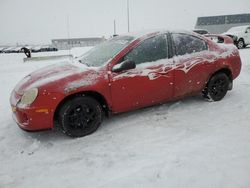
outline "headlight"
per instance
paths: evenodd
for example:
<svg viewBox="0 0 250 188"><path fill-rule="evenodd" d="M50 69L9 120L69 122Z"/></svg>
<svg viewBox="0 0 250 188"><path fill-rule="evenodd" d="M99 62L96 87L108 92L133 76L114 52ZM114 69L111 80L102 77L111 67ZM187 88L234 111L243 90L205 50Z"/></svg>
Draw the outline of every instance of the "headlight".
<svg viewBox="0 0 250 188"><path fill-rule="evenodd" d="M30 89L26 91L25 91L22 97L20 102L22 103L20 104L28 105L32 104L35 100L38 94L38 89L36 88L32 88L34 89Z"/></svg>

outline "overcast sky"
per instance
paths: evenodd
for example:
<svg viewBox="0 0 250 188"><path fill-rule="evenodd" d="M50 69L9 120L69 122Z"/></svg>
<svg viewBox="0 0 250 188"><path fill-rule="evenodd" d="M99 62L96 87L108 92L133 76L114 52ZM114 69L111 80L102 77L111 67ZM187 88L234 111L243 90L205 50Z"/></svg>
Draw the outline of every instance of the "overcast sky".
<svg viewBox="0 0 250 188"><path fill-rule="evenodd" d="M13 44L19 43L24 44L29 44L50 43L51 39L58 38L68 38L67 30L67 16L69 19L69 33L70 37L110 37L113 33L113 21L115 18L117 25L117 33L127 33L127 9L126 11L127 0L0 0L0 45ZM131 31L136 31L146 29L166 28L187 29L192 29L195 25L197 17L202 16L207 16L229 14L250 13L250 0L130 0L130 13Z"/></svg>

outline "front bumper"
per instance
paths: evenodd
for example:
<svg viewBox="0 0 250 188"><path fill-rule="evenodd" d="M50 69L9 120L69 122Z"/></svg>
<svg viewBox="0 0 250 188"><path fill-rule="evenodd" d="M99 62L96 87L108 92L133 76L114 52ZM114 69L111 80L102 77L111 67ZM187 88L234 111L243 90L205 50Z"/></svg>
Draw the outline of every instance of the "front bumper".
<svg viewBox="0 0 250 188"><path fill-rule="evenodd" d="M41 130L50 129L53 127L53 123L52 125L53 120L51 120L51 116L46 112L40 113L42 112L37 112L37 110L35 109L23 109L13 106L12 105L13 112L12 117L13 115L13 118L19 126L21 128L25 130L32 131L36 131Z"/></svg>
<svg viewBox="0 0 250 188"><path fill-rule="evenodd" d="M42 106L36 106L32 105L30 106L26 106L20 105L20 102L21 96L17 94L17 93L13 91L11 95L10 102L13 114L12 113L13 118L22 130L23 129L29 131L35 131L49 129L53 128L53 120L54 110L52 110L46 107Z"/></svg>

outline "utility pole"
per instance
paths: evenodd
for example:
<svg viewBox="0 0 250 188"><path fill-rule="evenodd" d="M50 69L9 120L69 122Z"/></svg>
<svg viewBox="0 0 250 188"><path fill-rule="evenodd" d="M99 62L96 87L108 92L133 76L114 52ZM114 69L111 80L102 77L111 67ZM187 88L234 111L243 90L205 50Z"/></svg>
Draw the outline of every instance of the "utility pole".
<svg viewBox="0 0 250 188"><path fill-rule="evenodd" d="M127 20L128 28L128 32L130 32L130 17L129 4L129 0L127 0Z"/></svg>
<svg viewBox="0 0 250 188"><path fill-rule="evenodd" d="M70 23L69 19L69 15L67 15L67 37L69 40L70 36L70 32L69 29L70 31L69 27L70 29L69 21Z"/></svg>
<svg viewBox="0 0 250 188"><path fill-rule="evenodd" d="M68 45L67 43L68 47L68 52L70 56L70 50L71 50L69 42L70 40L70 24L69 15L67 15L67 31Z"/></svg>
<svg viewBox="0 0 250 188"><path fill-rule="evenodd" d="M114 35L112 36L116 36L116 20L114 20Z"/></svg>

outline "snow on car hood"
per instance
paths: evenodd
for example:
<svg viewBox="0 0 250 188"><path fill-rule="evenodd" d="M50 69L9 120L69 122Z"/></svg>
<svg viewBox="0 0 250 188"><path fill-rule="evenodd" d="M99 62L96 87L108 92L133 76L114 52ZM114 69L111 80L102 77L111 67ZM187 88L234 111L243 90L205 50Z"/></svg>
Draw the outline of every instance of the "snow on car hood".
<svg viewBox="0 0 250 188"><path fill-rule="evenodd" d="M57 64L45 67L46 68L38 69L37 71L33 72L27 76L16 85L15 90L17 93L22 94L26 90L33 88L37 88L46 84L70 77L71 76L85 72L87 72L90 68L85 65L79 63L73 62L64 62L66 63Z"/></svg>

